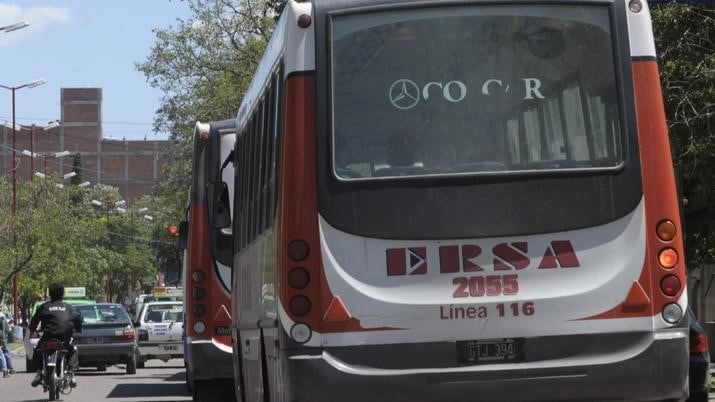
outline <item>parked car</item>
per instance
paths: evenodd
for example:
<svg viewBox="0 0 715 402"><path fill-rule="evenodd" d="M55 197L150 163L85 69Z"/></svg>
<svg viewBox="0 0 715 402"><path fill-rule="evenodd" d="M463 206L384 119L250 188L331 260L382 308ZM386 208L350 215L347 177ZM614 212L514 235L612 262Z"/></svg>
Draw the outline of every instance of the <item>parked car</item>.
<svg viewBox="0 0 715 402"><path fill-rule="evenodd" d="M136 374L138 350L135 329L123 305L111 303L75 306L76 310L80 313L83 319L83 325L82 332L75 339L75 344L79 351L79 367L96 367L100 371L105 371L108 365L126 364L126 374Z"/></svg>
<svg viewBox="0 0 715 402"><path fill-rule="evenodd" d="M29 322L23 327L23 338L26 360L26 372L33 372L37 371L32 362L32 358L34 350L42 334L41 327L36 332L30 333L27 327L29 326ZM71 305L76 309L78 305L85 305L94 304L94 301L86 298L69 298L64 300L65 302ZM31 315L33 317L38 307L48 300L38 300L33 306L31 310Z"/></svg>
<svg viewBox="0 0 715 402"><path fill-rule="evenodd" d="M688 308L690 348L689 378L690 390L690 395L687 402L707 402L709 398L710 376L710 361L708 337L706 331L698 321L692 309Z"/></svg>
<svg viewBox="0 0 715 402"><path fill-rule="evenodd" d="M145 304L136 322L139 351L139 358L138 367L144 367L144 363L150 359L159 359L165 362L172 358L182 358L184 350L182 337L183 315L183 304L180 300L171 302L150 302Z"/></svg>

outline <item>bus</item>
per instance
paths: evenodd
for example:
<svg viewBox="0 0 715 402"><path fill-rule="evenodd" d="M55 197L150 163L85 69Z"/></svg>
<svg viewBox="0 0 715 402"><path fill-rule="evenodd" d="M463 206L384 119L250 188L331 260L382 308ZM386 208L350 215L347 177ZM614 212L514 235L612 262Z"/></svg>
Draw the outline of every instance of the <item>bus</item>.
<svg viewBox="0 0 715 402"><path fill-rule="evenodd" d="M231 315L232 235L230 225L220 225L209 218L209 211L222 219L231 221L230 205L222 215L208 207L207 201L212 198L207 193L215 182L230 183L230 190L224 194L232 200L234 170L232 162L235 137L235 119L206 123L197 122L194 131L194 143L188 211L188 222L181 225L187 237L183 268L184 302L184 358L186 366L187 387L193 392L193 401L210 401L233 394L232 348L230 335Z"/></svg>
<svg viewBox="0 0 715 402"><path fill-rule="evenodd" d="M240 401L391 401L433 401L684 400L688 392L688 340L685 265L679 209L648 5L644 0L531 2L328 0L287 3L237 114L234 216L233 337L235 383Z"/></svg>

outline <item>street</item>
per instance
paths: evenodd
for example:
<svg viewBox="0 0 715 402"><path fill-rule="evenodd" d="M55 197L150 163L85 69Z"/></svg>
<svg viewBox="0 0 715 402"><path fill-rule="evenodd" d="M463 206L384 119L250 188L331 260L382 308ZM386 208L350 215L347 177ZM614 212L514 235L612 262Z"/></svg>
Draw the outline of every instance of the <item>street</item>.
<svg viewBox="0 0 715 402"><path fill-rule="evenodd" d="M136 375L126 375L124 366L109 366L106 372L98 372L93 368L81 368L76 377L79 386L73 390L70 395L65 395L60 399L64 401L82 402L111 401L124 402L139 401L146 402L191 401L191 395L187 392L184 381L185 377L183 361L179 359L174 359L165 363L158 360L148 361L145 369L138 369ZM0 378L0 400L4 402L38 402L47 400L48 394L43 392L41 387L33 388L30 384L34 374L25 372L24 353L12 343L13 359L17 373L8 378Z"/></svg>

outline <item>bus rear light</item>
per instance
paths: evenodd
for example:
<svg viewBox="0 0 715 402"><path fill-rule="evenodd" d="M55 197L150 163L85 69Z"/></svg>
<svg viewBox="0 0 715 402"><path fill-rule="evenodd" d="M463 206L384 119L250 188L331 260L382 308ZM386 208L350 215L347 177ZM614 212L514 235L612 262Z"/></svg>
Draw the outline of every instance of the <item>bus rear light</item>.
<svg viewBox="0 0 715 402"><path fill-rule="evenodd" d="M302 261L307 258L309 252L309 248L306 242L302 240L295 240L289 243L287 252L290 259L297 262Z"/></svg>
<svg viewBox="0 0 715 402"><path fill-rule="evenodd" d="M640 0L631 0L629 3L629 9L634 13L638 13L642 10L643 6Z"/></svg>
<svg viewBox="0 0 715 402"><path fill-rule="evenodd" d="M706 333L698 333L690 337L690 354L699 353L707 353L709 349L709 345L708 338Z"/></svg>
<svg viewBox="0 0 715 402"><path fill-rule="evenodd" d="M310 300L305 296L299 295L293 297L290 301L289 305L291 313L297 316L304 316L310 312L311 306Z"/></svg>
<svg viewBox="0 0 715 402"><path fill-rule="evenodd" d="M677 276L673 275L666 275L661 281L661 289L664 294L668 296L675 296L681 289L681 284L680 280Z"/></svg>
<svg viewBox="0 0 715 402"><path fill-rule="evenodd" d="M193 325L193 329L197 334L201 334L205 332L206 330L206 326L204 322L202 321L196 321Z"/></svg>
<svg viewBox="0 0 715 402"><path fill-rule="evenodd" d="M204 131L202 130L199 135L200 140L203 141L207 141L209 138L209 133L208 131Z"/></svg>
<svg viewBox="0 0 715 402"><path fill-rule="evenodd" d="M297 24L299 27L304 29L309 27L311 25L312 21L311 16L307 14L303 14L298 17Z"/></svg>
<svg viewBox="0 0 715 402"><path fill-rule="evenodd" d="M195 317L202 317L205 315L206 311L206 307L202 304L196 304L192 307L192 311Z"/></svg>
<svg viewBox="0 0 715 402"><path fill-rule="evenodd" d="M192 273L192 278L195 283L200 284L204 282L205 278L205 274L201 271L196 271Z"/></svg>
<svg viewBox="0 0 715 402"><path fill-rule="evenodd" d="M658 260L661 266L667 269L671 269L671 268L675 267L678 262L678 253L674 249L670 248L666 248L661 250L658 256Z"/></svg>
<svg viewBox="0 0 715 402"><path fill-rule="evenodd" d="M305 288L308 284L310 280L310 276L309 272L305 269L301 267L293 268L289 273L288 278L288 282L290 286L296 289L301 289Z"/></svg>
<svg viewBox="0 0 715 402"><path fill-rule="evenodd" d="M312 331L308 325L303 323L297 323L291 327L290 334L292 338L295 342L303 344L310 340L312 335Z"/></svg>
<svg viewBox="0 0 715 402"><path fill-rule="evenodd" d="M204 299L206 295L206 293L204 289L199 287L197 287L192 290L192 298L195 300L199 301Z"/></svg>
<svg viewBox="0 0 715 402"><path fill-rule="evenodd" d="M682 310L680 306L676 303L671 303L666 305L663 309L662 314L663 319L667 322L671 324L675 324L679 322L682 317Z"/></svg>
<svg viewBox="0 0 715 402"><path fill-rule="evenodd" d="M669 220L662 220L657 226L656 230L658 238L665 242L673 240L677 232L677 228L673 222Z"/></svg>

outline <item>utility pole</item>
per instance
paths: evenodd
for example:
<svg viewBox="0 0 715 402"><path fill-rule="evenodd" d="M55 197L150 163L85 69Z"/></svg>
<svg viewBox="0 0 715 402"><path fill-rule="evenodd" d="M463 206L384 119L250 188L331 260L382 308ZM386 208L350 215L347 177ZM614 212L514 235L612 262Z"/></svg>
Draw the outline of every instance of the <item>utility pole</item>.
<svg viewBox="0 0 715 402"><path fill-rule="evenodd" d="M17 246L16 217L17 205L16 182L16 173L18 167L17 163L16 148L16 136L17 132L16 119L16 98L15 94L16 90L23 88L32 88L46 83L45 79L39 79L28 83L13 87L0 84L0 88L6 89L12 91L12 130L13 134L12 145L12 190L13 194L12 215L12 222L11 227L12 233L13 255L13 266L14 270L13 281L13 301L14 309L13 313L16 320L19 319L18 293L19 277L17 262Z"/></svg>

